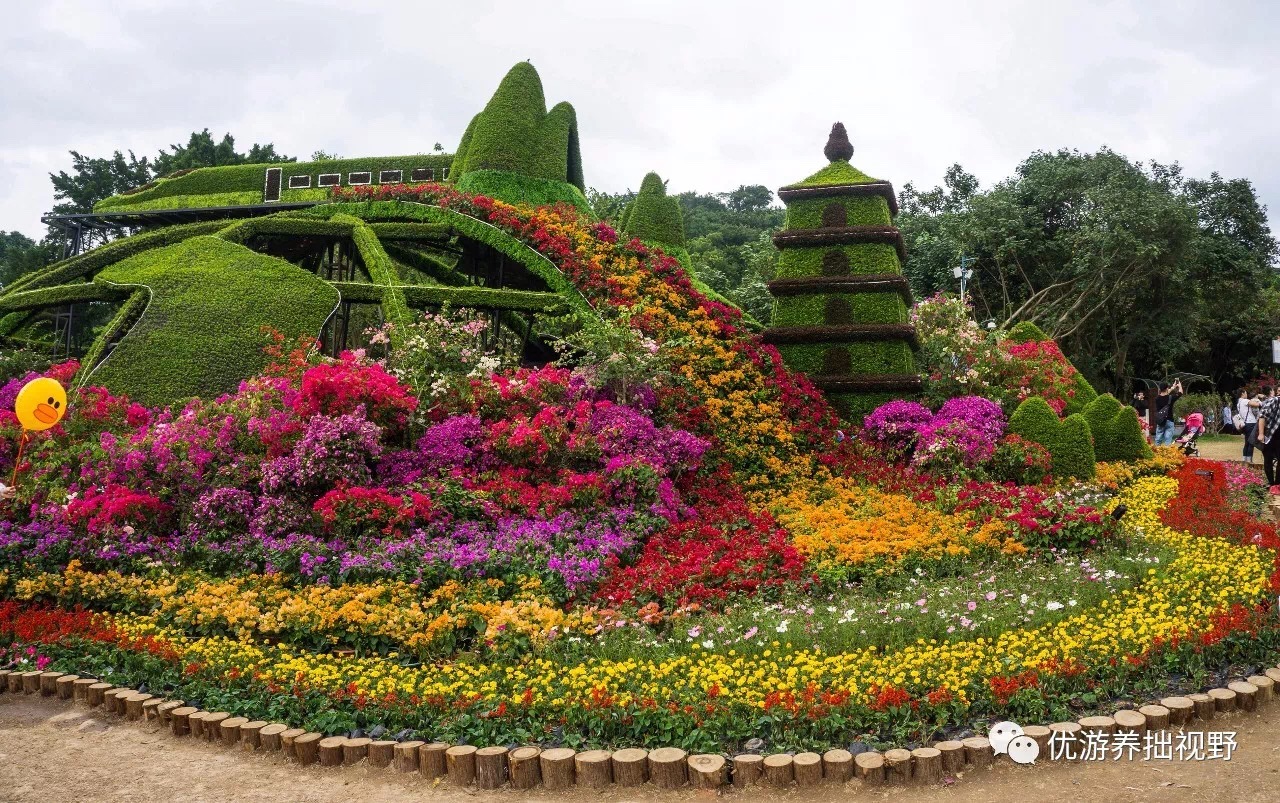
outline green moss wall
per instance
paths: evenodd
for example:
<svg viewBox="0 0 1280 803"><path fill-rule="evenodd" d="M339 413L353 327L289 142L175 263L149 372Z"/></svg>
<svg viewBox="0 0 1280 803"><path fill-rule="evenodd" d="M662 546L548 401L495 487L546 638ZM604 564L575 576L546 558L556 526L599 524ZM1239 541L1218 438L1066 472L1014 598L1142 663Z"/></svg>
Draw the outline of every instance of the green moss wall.
<svg viewBox="0 0 1280 803"><path fill-rule="evenodd" d="M138 254L101 271L94 281L117 287L148 291L149 301L137 323L93 374L91 380L148 405L167 405L192 396L209 397L234 390L240 381L265 367L263 327L271 327L292 339L304 334L317 336L338 300L338 292L314 275L285 262L213 236L198 236L183 242Z"/></svg>
<svg viewBox="0 0 1280 803"><path fill-rule="evenodd" d="M861 244L816 248L785 248L779 254L777 278L791 278L839 275L895 274L901 272L897 252L891 244ZM835 259L827 258L828 253L839 258Z"/></svg>
<svg viewBox="0 0 1280 803"><path fill-rule="evenodd" d="M893 224L888 204L882 197L866 197L841 196L830 198L791 201L787 208L785 229L817 228L825 226L824 215L828 218L843 213L844 225L864 225L887 226Z"/></svg>

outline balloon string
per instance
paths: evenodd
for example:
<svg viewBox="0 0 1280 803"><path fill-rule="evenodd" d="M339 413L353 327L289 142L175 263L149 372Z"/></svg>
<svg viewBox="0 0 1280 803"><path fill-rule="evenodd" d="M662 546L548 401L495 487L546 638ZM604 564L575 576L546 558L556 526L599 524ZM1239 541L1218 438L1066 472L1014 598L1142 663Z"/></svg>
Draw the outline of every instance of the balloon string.
<svg viewBox="0 0 1280 803"><path fill-rule="evenodd" d="M21 464L24 448L28 439L27 431L24 429L21 436L12 479L10 486L16 489L16 483L18 474Z"/></svg>

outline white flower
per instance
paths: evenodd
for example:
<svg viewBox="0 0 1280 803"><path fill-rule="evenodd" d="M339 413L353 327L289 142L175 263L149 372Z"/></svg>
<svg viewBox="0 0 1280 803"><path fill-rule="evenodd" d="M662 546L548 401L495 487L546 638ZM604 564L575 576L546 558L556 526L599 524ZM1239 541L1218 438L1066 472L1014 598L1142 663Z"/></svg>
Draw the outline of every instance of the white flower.
<svg viewBox="0 0 1280 803"><path fill-rule="evenodd" d="M1053 611L1059 610L1063 608L1063 604L1055 601L1050 601L1045 606L1046 610Z"/></svg>
<svg viewBox="0 0 1280 803"><path fill-rule="evenodd" d="M705 649L709 650L714 648L715 644L713 640L708 639L701 642L701 646Z"/></svg>
<svg viewBox="0 0 1280 803"><path fill-rule="evenodd" d="M776 628L776 632L780 633L784 633L788 631L789 620L782 620Z"/></svg>

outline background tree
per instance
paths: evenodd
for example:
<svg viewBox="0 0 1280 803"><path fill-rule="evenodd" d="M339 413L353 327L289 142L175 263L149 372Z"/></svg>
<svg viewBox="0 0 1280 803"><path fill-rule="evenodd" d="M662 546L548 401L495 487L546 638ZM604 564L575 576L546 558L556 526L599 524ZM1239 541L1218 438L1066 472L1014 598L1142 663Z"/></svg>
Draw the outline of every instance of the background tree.
<svg viewBox="0 0 1280 803"><path fill-rule="evenodd" d="M157 178L182 169L243 164L275 163L297 161L292 157L277 154L272 143L262 145L255 143L247 153L236 152L234 137L228 132L216 144L207 128L202 131L192 133L186 145L171 145L168 150L161 150L153 165L152 177Z"/></svg>
<svg viewBox="0 0 1280 803"><path fill-rule="evenodd" d="M919 298L956 285L951 273L962 252L975 259L971 296L978 320L990 317L1004 325L1030 320L1058 339L1071 359L1095 384L1126 392L1134 377L1162 377L1174 370L1206 374L1225 387L1262 368L1276 321L1276 244L1251 184L1247 180L1185 179L1179 165L1139 164L1105 148L1094 154L1066 151L1033 153L1010 178L981 193L974 178L957 165L949 169L943 186L922 193L909 184L903 188L899 224L908 242L907 274Z"/></svg>
<svg viewBox="0 0 1280 803"><path fill-rule="evenodd" d="M89 213L98 201L130 190L181 169L239 164L289 162L296 159L276 153L273 144L253 144L247 153L236 152L234 137L228 133L216 144L207 128L200 132L193 132L185 145L172 145L167 149L161 149L155 159L139 158L130 150L126 155L118 150L106 158L88 157L71 150L72 167L70 172L62 171L50 175L56 202L51 211L55 214ZM44 241L57 244L56 253L60 254L64 239L61 230L50 228ZM107 237L104 232L88 232L89 246L97 244Z"/></svg>
<svg viewBox="0 0 1280 803"><path fill-rule="evenodd" d="M6 286L15 279L27 272L44 266L56 260L60 253L56 244L45 241L38 243L17 231L0 233L0 288Z"/></svg>

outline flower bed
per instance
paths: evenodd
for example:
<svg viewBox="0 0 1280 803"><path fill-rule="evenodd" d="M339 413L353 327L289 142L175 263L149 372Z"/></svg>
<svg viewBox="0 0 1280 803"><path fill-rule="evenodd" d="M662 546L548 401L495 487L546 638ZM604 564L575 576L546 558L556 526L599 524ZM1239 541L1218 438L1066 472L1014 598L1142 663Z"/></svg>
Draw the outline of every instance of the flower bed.
<svg viewBox="0 0 1280 803"><path fill-rule="evenodd" d="M1275 650L1280 535L1263 521L1257 475L1159 450L1151 460L1099 464L1094 482L1052 479L1046 449L1005 432L1009 405L1036 393L1069 405L1077 378L1050 342L993 344L1002 376L1039 365L1012 391L891 404L869 415L862 430L843 429L821 397L722 305L701 296L675 261L565 207L523 208L430 186L354 188L312 214L415 221L430 207L461 212L510 234L548 258L599 313L598 329L572 332L574 363L528 369L485 347L477 315L447 311L377 332L383 358L355 353L330 361L276 339L269 369L226 396L159 411L89 388L72 401L73 414L29 447L14 512L0 526L0 634L11 662L94 674L228 711L334 733L369 727L470 744L669 745L717 753L761 737L772 751L849 744L922 743L1000 719L1074 718L1122 694L1200 687L1219 666L1258 661ZM15 442L14 421L0 417L0 439Z"/></svg>

